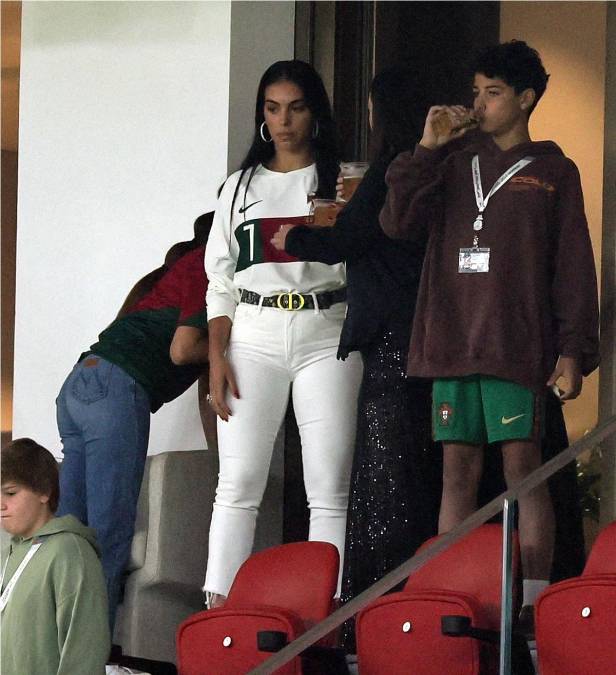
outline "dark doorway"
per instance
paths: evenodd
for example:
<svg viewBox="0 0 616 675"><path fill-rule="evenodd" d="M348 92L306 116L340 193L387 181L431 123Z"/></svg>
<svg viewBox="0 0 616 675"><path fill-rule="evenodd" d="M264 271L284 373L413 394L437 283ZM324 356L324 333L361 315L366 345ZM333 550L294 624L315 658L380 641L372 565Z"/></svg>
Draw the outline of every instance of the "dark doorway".
<svg viewBox="0 0 616 675"><path fill-rule="evenodd" d="M405 65L424 75L425 87L422 98L429 104L471 103L470 74L468 69L470 57L480 47L499 42L499 2L347 2L337 4L334 103L336 116L340 123L344 156L365 158L368 132L366 114L368 88L373 75L390 66ZM359 75L364 78L360 86L353 80Z"/></svg>

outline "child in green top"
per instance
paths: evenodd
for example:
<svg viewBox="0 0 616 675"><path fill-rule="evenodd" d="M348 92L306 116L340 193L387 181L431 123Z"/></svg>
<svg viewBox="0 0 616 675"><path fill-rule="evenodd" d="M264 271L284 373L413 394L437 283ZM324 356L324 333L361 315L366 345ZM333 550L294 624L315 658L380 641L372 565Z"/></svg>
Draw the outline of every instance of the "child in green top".
<svg viewBox="0 0 616 675"><path fill-rule="evenodd" d="M12 536L9 554L2 567L1 624L1 671L3 675L103 675L109 651L110 643L107 613L107 594L93 530L84 526L74 516L54 517L59 495L57 462L51 453L30 439L24 438L13 441L2 449L1 520L3 529Z"/></svg>

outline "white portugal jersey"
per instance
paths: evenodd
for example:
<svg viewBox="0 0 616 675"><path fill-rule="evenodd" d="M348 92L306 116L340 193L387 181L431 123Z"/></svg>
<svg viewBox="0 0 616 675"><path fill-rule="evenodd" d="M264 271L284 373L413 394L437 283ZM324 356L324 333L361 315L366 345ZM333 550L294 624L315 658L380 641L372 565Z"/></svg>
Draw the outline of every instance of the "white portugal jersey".
<svg viewBox="0 0 616 675"><path fill-rule="evenodd" d="M303 262L283 251L277 251L270 242L273 235L283 223L305 224L310 208L308 196L317 190L317 173L314 165L286 173L273 172L259 164L246 191L250 170L243 175L231 216L231 203L241 172L236 172L227 179L220 196L205 253L205 268L209 281L207 296L208 321L221 315L233 319L241 288L266 296L294 291L306 294L333 290L346 285L344 263L331 265L315 262Z"/></svg>

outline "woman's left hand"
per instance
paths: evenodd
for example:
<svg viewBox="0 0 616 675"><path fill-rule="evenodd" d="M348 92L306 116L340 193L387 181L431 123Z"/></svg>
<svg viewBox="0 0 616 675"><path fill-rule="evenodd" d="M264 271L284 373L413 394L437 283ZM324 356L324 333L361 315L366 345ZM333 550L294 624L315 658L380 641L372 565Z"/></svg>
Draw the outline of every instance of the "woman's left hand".
<svg viewBox="0 0 616 675"><path fill-rule="evenodd" d="M282 224L271 240L270 239L271 243L277 250L281 251L285 250L286 237L288 233L294 226L293 224Z"/></svg>

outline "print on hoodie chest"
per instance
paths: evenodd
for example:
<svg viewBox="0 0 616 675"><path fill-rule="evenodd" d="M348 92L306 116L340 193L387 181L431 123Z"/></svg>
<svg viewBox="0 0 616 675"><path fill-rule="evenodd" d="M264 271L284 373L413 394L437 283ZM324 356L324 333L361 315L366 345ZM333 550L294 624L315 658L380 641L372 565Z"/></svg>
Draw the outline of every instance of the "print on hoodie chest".
<svg viewBox="0 0 616 675"><path fill-rule="evenodd" d="M270 241L277 230L284 224L307 225L307 216L291 217L262 218L245 221L235 228L234 234L239 246L239 251L236 268L237 273L256 264L265 263L282 263L295 262L299 259L283 251L279 251L274 248Z"/></svg>
<svg viewBox="0 0 616 675"><path fill-rule="evenodd" d="M552 184L540 177L531 175L520 175L510 178L509 185L510 190L519 192L538 191L545 192L549 197L553 196L556 191L556 187Z"/></svg>

